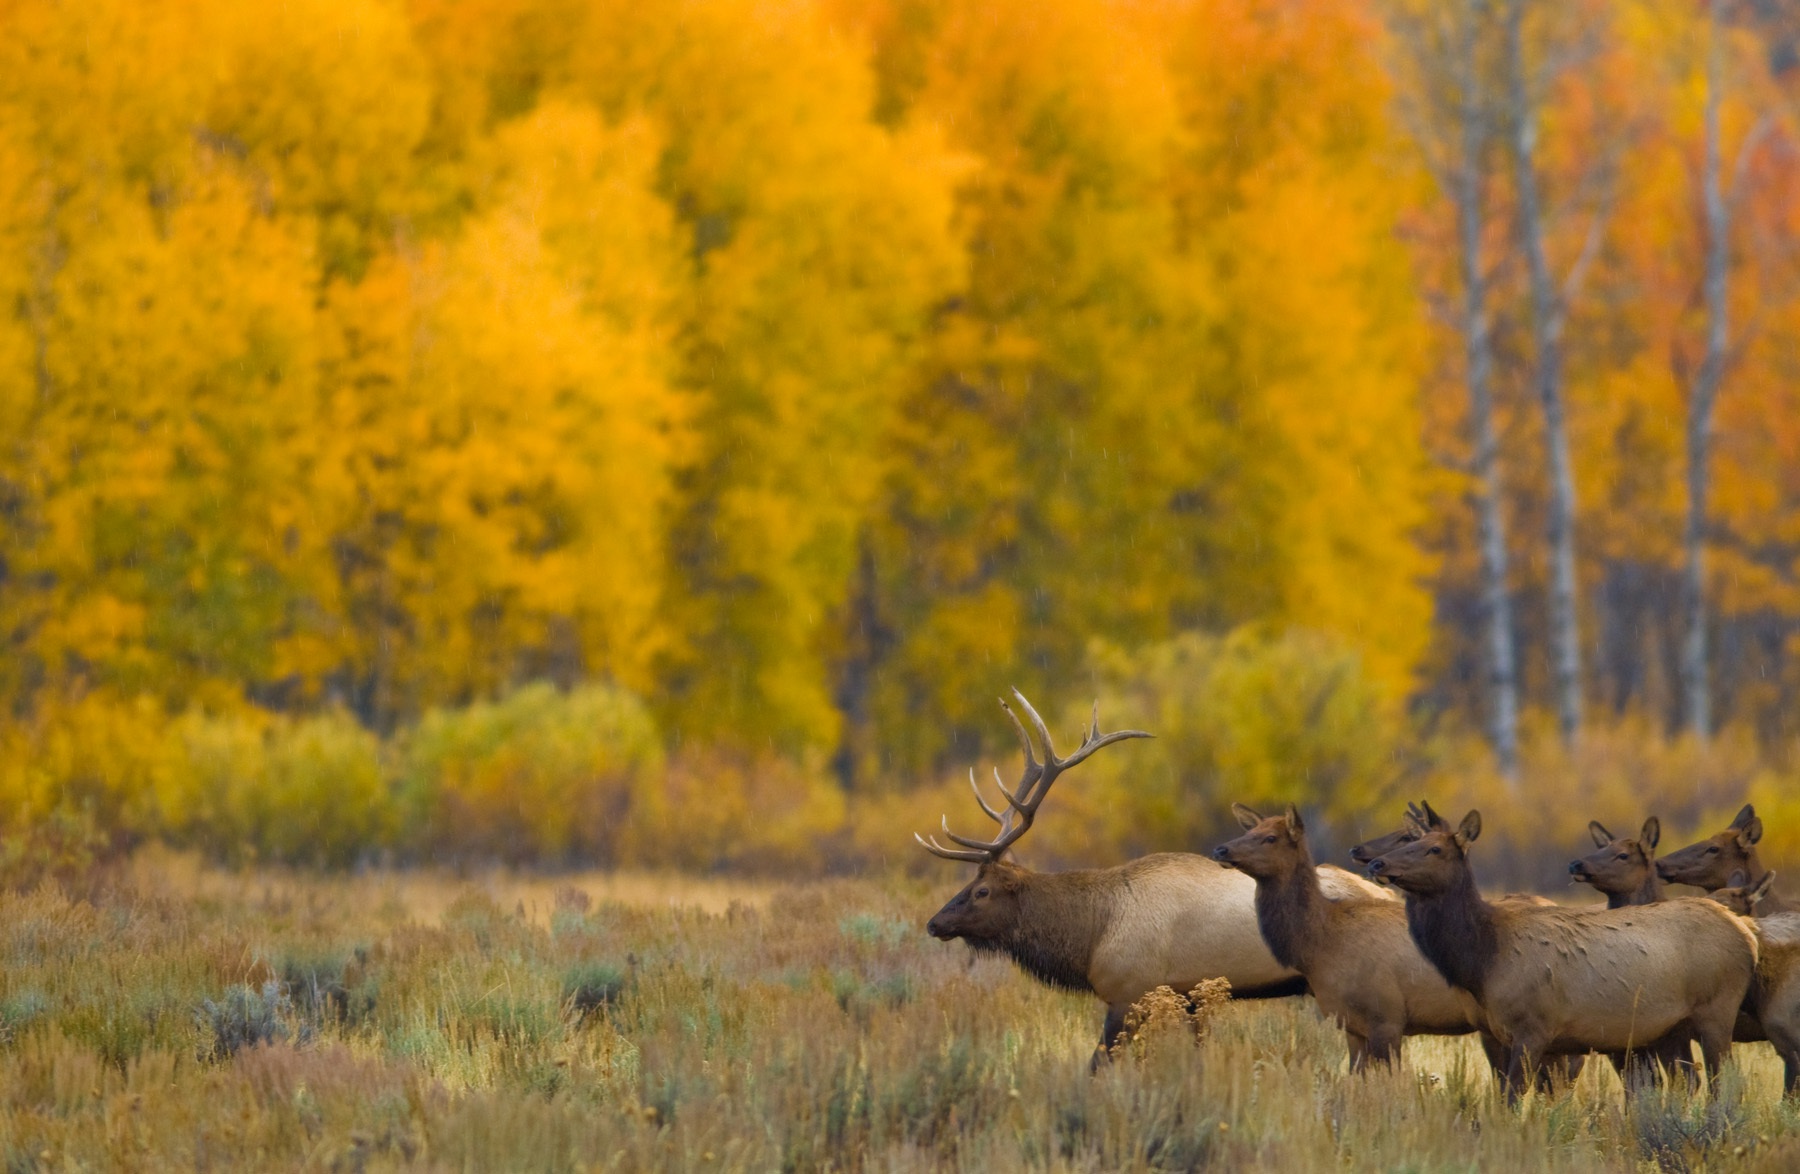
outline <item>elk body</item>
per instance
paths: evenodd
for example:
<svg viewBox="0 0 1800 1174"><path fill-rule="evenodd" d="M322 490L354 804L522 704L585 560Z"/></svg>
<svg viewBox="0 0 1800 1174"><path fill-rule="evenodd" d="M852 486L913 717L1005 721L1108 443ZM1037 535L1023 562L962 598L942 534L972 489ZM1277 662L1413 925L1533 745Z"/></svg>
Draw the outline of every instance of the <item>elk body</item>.
<svg viewBox="0 0 1800 1174"><path fill-rule="evenodd" d="M1774 880L1775 872L1766 873L1758 883L1752 886L1741 869L1730 878L1731 884L1710 893L1709 897L1737 915L1750 918L1759 940L1759 955L1755 979L1745 1006L1745 1015L1754 1031L1745 1031L1741 1022L1737 1041L1767 1040L1783 1060L1785 1096L1800 1097L1800 914L1788 913L1757 916Z"/></svg>
<svg viewBox="0 0 1800 1174"><path fill-rule="evenodd" d="M1320 1008L1346 1031L1352 1071L1361 1071L1369 1061L1389 1064L1396 1056L1403 1036L1416 1034L1459 1035L1475 1031L1479 1019L1411 940L1404 908L1394 901L1353 895L1334 900L1325 896L1298 811L1290 805L1284 815L1266 818L1240 804L1232 809L1246 833L1214 849L1214 859L1255 879L1256 918L1263 938L1276 960L1303 975Z"/></svg>
<svg viewBox="0 0 1800 1174"><path fill-rule="evenodd" d="M1570 863L1569 872L1574 880L1589 884L1607 897L1607 908L1616 908L1656 904L1664 900L1663 883L1656 866L1654 851L1660 837L1660 820L1652 815L1645 823L1637 839L1616 837L1596 821L1589 821L1588 828L1597 850Z"/></svg>
<svg viewBox="0 0 1800 1174"><path fill-rule="evenodd" d="M1752 805L1746 804L1724 831L1669 854L1657 862L1657 869L1664 882L1697 886L1710 893L1729 886L1734 873L1743 872L1753 887L1769 874L1760 861L1756 847L1762 836L1763 826ZM1800 909L1771 892L1757 906L1757 916L1796 912Z"/></svg>
<svg viewBox="0 0 1800 1174"><path fill-rule="evenodd" d="M995 777L1007 805L1004 815L994 810L976 789L977 803L1001 828L994 840L980 841L943 830L959 849L920 839L934 855L979 865L976 876L929 920L926 930L940 940L962 939L977 950L1003 952L1034 977L1054 986L1092 992L1108 1006L1101 1042L1108 1046L1123 1029L1125 1012L1138 998L1162 984L1186 992L1206 979L1227 978L1235 998L1302 994L1306 986L1297 971L1278 962L1264 944L1256 920L1254 883L1245 875L1224 870L1203 856L1171 853L1147 856L1113 868L1056 872L1032 871L1004 857L1029 827L1050 785L1059 775L1110 742L1149 735L1133 730L1101 735L1095 721L1081 747L1067 758L1057 758L1042 719L1016 689L1014 695L1033 727L1046 759L1040 765L1023 724L1003 701L1024 748L1025 773L1013 792ZM1322 870L1321 883L1329 895L1359 894L1385 900L1383 890L1340 869Z"/></svg>
<svg viewBox="0 0 1800 1174"><path fill-rule="evenodd" d="M1481 1022L1506 1050L1508 1095L1521 1095L1525 1079L1542 1057L1588 1051L1634 1053L1663 1041L1699 1040L1710 1079L1715 1078L1731 1043L1734 1024L1756 971L1758 943L1749 925L1714 902L1687 898L1644 907L1581 910L1493 904L1482 899L1474 882L1466 850L1480 833L1480 813L1471 811L1456 830L1422 827L1419 837L1373 860L1368 868L1405 892L1409 929L1420 950L1451 984L1467 992L1478 1008Z"/></svg>

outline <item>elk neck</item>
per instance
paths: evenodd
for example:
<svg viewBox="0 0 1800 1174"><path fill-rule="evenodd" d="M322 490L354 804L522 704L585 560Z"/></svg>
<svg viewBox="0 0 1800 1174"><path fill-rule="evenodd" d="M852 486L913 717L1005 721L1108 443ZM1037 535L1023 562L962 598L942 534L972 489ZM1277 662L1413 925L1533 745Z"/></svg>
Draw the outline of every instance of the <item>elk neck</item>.
<svg viewBox="0 0 1800 1174"><path fill-rule="evenodd" d="M1479 895L1471 871L1464 866L1447 889L1431 896L1407 895L1406 904L1409 929L1414 942L1447 982L1480 997L1487 977L1499 958L1499 930L1493 908Z"/></svg>
<svg viewBox="0 0 1800 1174"><path fill-rule="evenodd" d="M1116 886L1124 881L1086 870L1070 872L1033 874L1018 890L1018 915L1015 927L1002 946L1021 968L1047 984L1077 991L1092 991L1088 975L1097 949L1112 922L1119 903Z"/></svg>
<svg viewBox="0 0 1800 1174"><path fill-rule="evenodd" d="M1305 972L1312 952L1324 929L1330 908L1318 882L1317 871L1308 851L1303 848L1301 857L1294 866L1275 876L1256 880L1255 906L1260 931L1272 954L1283 966Z"/></svg>
<svg viewBox="0 0 1800 1174"><path fill-rule="evenodd" d="M1616 908L1657 904L1665 900L1664 885L1652 861L1648 868L1646 877L1636 890L1623 893L1607 893L1607 908Z"/></svg>

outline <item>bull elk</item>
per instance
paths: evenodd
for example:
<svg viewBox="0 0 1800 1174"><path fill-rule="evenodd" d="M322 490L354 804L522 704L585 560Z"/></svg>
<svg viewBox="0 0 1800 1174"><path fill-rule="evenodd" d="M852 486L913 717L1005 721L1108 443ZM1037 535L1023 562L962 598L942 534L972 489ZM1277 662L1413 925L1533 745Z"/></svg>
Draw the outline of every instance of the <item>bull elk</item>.
<svg viewBox="0 0 1800 1174"><path fill-rule="evenodd" d="M933 838L914 837L937 857L978 865L976 876L929 920L926 931L939 940L962 939L975 950L1005 952L1025 971L1051 986L1094 993L1108 1007L1100 1045L1108 1048L1124 1028L1125 1011L1141 996L1163 984L1184 992L1211 978L1227 978L1235 997L1271 997L1304 993L1304 979L1276 960L1263 942L1256 919L1253 882L1198 855L1175 853L1149 855L1112 868L1049 872L1028 869L1007 855L1029 829L1050 787L1061 774L1112 742L1150 736L1137 730L1100 734L1097 710L1079 750L1058 758L1042 718L1016 689L1012 694L1030 722L1045 756L1039 763L1031 738L1011 706L1001 701L1022 745L1025 769L1011 792L994 772L1006 808L1003 814L988 803L971 773L970 783L982 812L1000 827L991 841L957 835L943 820L943 832L956 847L946 847ZM1378 887L1340 870L1322 870L1321 880L1330 896L1360 893L1386 897Z"/></svg>
<svg viewBox="0 0 1800 1174"><path fill-rule="evenodd" d="M1409 930L1419 949L1451 984L1469 993L1478 1005L1483 1026L1506 1049L1509 1098L1523 1094L1525 1078L1545 1056L1591 1051L1634 1053L1665 1041L1699 1040L1709 1079L1715 1080L1732 1040L1734 1023L1755 974L1759 944L1749 925L1716 903L1691 898L1622 909L1567 909L1487 903L1476 888L1467 850L1481 833L1480 813L1471 811L1456 829L1421 826L1418 837L1371 861L1370 874L1384 877L1405 893Z"/></svg>
<svg viewBox="0 0 1800 1174"><path fill-rule="evenodd" d="M1759 884L1768 873L1760 861L1756 846L1763 834L1763 825L1752 804L1746 804L1724 831L1671 853L1657 862L1657 869L1664 882L1697 886L1710 893L1729 886L1733 874L1742 870L1751 885ZM1761 899L1757 907L1757 917L1795 911L1796 907L1771 892Z"/></svg>
<svg viewBox="0 0 1800 1174"><path fill-rule="evenodd" d="M1660 820L1652 815L1646 821L1636 839L1616 837L1597 821L1590 821L1587 828L1598 850L1569 863L1571 880L1588 884L1607 897L1607 908L1652 905L1664 900L1663 883L1656 866L1655 849L1660 837Z"/></svg>
<svg viewBox="0 0 1800 1174"><path fill-rule="evenodd" d="M1334 1019L1347 1035L1351 1071L1360 1071L1370 1062L1391 1063L1405 1035L1463 1035L1477 1030L1477 1019L1464 999L1425 958L1410 939L1405 909L1392 900L1352 896L1330 901L1323 892L1299 812L1290 804L1283 815L1266 818L1240 803L1231 808L1246 833L1214 849L1214 859L1255 879L1255 912L1261 935L1277 961L1303 974L1321 1010Z"/></svg>

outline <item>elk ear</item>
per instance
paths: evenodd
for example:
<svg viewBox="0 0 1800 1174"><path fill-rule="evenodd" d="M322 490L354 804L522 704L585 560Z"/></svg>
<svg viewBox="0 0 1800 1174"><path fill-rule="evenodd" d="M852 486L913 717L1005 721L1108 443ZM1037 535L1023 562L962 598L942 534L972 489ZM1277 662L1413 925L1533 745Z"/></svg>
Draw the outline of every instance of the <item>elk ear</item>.
<svg viewBox="0 0 1800 1174"><path fill-rule="evenodd" d="M1446 831L1450 828L1448 822L1432 808L1428 801L1423 801L1421 805L1426 817L1428 830Z"/></svg>
<svg viewBox="0 0 1800 1174"><path fill-rule="evenodd" d="M1763 899L1770 893L1777 872L1770 870L1747 895L1747 899L1751 902L1752 906Z"/></svg>
<svg viewBox="0 0 1800 1174"><path fill-rule="evenodd" d="M1647 817L1640 834L1640 842L1647 853L1654 850L1660 839L1660 819L1656 816Z"/></svg>
<svg viewBox="0 0 1800 1174"><path fill-rule="evenodd" d="M1478 810L1471 810L1464 818L1454 836L1459 847L1464 847L1473 842L1479 837L1481 830L1481 817Z"/></svg>
<svg viewBox="0 0 1800 1174"><path fill-rule="evenodd" d="M1742 869L1736 869L1729 875L1725 888L1742 888L1750 882L1747 872Z"/></svg>
<svg viewBox="0 0 1800 1174"><path fill-rule="evenodd" d="M1761 817L1753 817L1738 830L1738 837L1739 845L1747 849L1761 839L1763 831Z"/></svg>
<svg viewBox="0 0 1800 1174"><path fill-rule="evenodd" d="M1590 820L1587 826L1596 847L1603 848L1607 847L1615 837L1602 825L1595 821Z"/></svg>
<svg viewBox="0 0 1800 1174"><path fill-rule="evenodd" d="M1756 818L1753 805L1747 803L1740 810L1729 825L1730 830L1737 830L1746 826Z"/></svg>
<svg viewBox="0 0 1800 1174"><path fill-rule="evenodd" d="M1241 827L1248 829L1254 827L1264 818L1254 810L1241 803L1232 803L1231 812Z"/></svg>
<svg viewBox="0 0 1800 1174"><path fill-rule="evenodd" d="M1304 825L1301 815L1295 805L1288 803L1285 809L1284 816L1291 839L1297 840L1304 832Z"/></svg>

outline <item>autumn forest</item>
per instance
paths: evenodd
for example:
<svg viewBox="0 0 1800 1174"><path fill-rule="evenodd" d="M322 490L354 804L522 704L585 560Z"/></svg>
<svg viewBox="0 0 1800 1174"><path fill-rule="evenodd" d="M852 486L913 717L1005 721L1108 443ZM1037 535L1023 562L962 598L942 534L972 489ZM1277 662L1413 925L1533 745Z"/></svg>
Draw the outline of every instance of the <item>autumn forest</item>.
<svg viewBox="0 0 1800 1174"><path fill-rule="evenodd" d="M1773 0L635 0L0 1L0 822L0 872L54 871L161 837L226 858L335 863L418 856L766 869L919 861L908 836L969 805L958 778L1015 752L995 697L1016 684L1065 732L1100 698L1103 721L1159 734L1088 772L1038 846L1070 860L1203 843L1232 799L1299 800L1343 830L1408 789L1589 804L1627 824L1650 802L1685 827L1758 794L1774 849L1800 842L1800 525L1800 16Z"/></svg>

